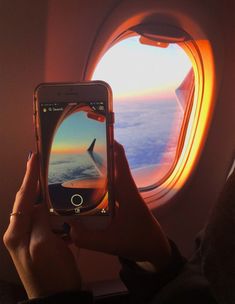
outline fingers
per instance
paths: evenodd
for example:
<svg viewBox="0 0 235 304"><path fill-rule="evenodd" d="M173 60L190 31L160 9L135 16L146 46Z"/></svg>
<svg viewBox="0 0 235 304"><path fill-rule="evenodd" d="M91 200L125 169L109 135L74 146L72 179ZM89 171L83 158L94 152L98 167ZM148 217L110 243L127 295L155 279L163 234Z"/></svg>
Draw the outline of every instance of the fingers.
<svg viewBox="0 0 235 304"><path fill-rule="evenodd" d="M133 178L131 174L131 173L125 153L123 146L118 143L115 140L114 150L115 172L115 192L116 198L119 203L125 202L125 204L132 204L133 201L141 197L140 196L140 195Z"/></svg>
<svg viewBox="0 0 235 304"><path fill-rule="evenodd" d="M122 179L127 182L131 182L132 183L133 181L130 170L129 166L125 153L125 151L122 145L115 141L114 146L114 155L115 167L116 173L115 171L116 178L120 180Z"/></svg>
<svg viewBox="0 0 235 304"><path fill-rule="evenodd" d="M37 199L38 191L37 192L38 184L38 174L39 176L38 169L37 156L33 153L30 159L29 159L27 163L26 172L21 186L18 192L17 192L15 201L13 207L13 213L16 212L20 212L23 214L27 214L31 212Z"/></svg>
<svg viewBox="0 0 235 304"><path fill-rule="evenodd" d="M18 247L20 243L21 244L28 242L29 237L30 233L32 217L32 212L37 196L38 173L37 158L35 154L33 154L27 164L26 172L20 189L17 193L13 207L12 213L17 213L11 216L9 225L3 239L6 246L10 252L14 252L14 249Z"/></svg>

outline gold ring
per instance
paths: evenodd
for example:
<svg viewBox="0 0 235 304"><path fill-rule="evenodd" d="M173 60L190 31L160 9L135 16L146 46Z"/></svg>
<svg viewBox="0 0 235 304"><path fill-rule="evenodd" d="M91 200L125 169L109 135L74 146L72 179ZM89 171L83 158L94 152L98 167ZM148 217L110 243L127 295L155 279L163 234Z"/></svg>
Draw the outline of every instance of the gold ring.
<svg viewBox="0 0 235 304"><path fill-rule="evenodd" d="M20 211L16 211L18 212L14 212L10 213L10 217L15 216L22 215L22 212Z"/></svg>

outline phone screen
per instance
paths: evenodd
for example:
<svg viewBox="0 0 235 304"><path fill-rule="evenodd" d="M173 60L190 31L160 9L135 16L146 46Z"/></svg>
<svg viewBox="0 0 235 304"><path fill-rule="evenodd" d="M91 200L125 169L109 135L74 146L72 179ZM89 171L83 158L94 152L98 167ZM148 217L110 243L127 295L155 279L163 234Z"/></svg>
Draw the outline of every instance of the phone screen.
<svg viewBox="0 0 235 304"><path fill-rule="evenodd" d="M92 215L109 215L110 212L109 203L107 137L107 107L104 101L79 102L75 101L71 102L39 103L41 138L41 147L43 158L43 164L46 186L46 194L49 205L50 211L63 215L87 214Z"/></svg>

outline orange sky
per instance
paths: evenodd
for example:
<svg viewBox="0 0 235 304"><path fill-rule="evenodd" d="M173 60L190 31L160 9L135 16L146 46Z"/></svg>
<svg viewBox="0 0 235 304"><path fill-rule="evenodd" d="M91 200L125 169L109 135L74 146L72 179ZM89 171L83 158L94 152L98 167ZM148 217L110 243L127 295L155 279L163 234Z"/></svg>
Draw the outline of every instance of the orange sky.
<svg viewBox="0 0 235 304"><path fill-rule="evenodd" d="M53 149L51 151L52 154L80 154L85 152L86 150L85 148L77 149L71 148L71 149L67 147L68 148L57 148L53 147Z"/></svg>
<svg viewBox="0 0 235 304"><path fill-rule="evenodd" d="M52 147L51 153L54 154L82 154L86 152L89 146L83 146L75 147L75 145L71 146L68 144L59 143L58 145L56 144L55 143ZM95 152L100 153L104 153L104 147L96 144L95 147Z"/></svg>

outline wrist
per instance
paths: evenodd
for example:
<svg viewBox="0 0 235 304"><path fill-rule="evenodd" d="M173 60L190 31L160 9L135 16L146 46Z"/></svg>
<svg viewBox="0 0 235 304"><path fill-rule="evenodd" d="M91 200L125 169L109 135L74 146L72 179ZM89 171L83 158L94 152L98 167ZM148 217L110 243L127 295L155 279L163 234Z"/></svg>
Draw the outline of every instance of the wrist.
<svg viewBox="0 0 235 304"><path fill-rule="evenodd" d="M156 243L158 244L157 248L156 249L152 251L152 253L146 260L146 261L153 266L150 267L156 271L154 272L159 272L166 268L171 262L172 256L172 249L170 244L167 238L166 238L160 243L160 242ZM161 244L161 246L158 245L160 244Z"/></svg>

